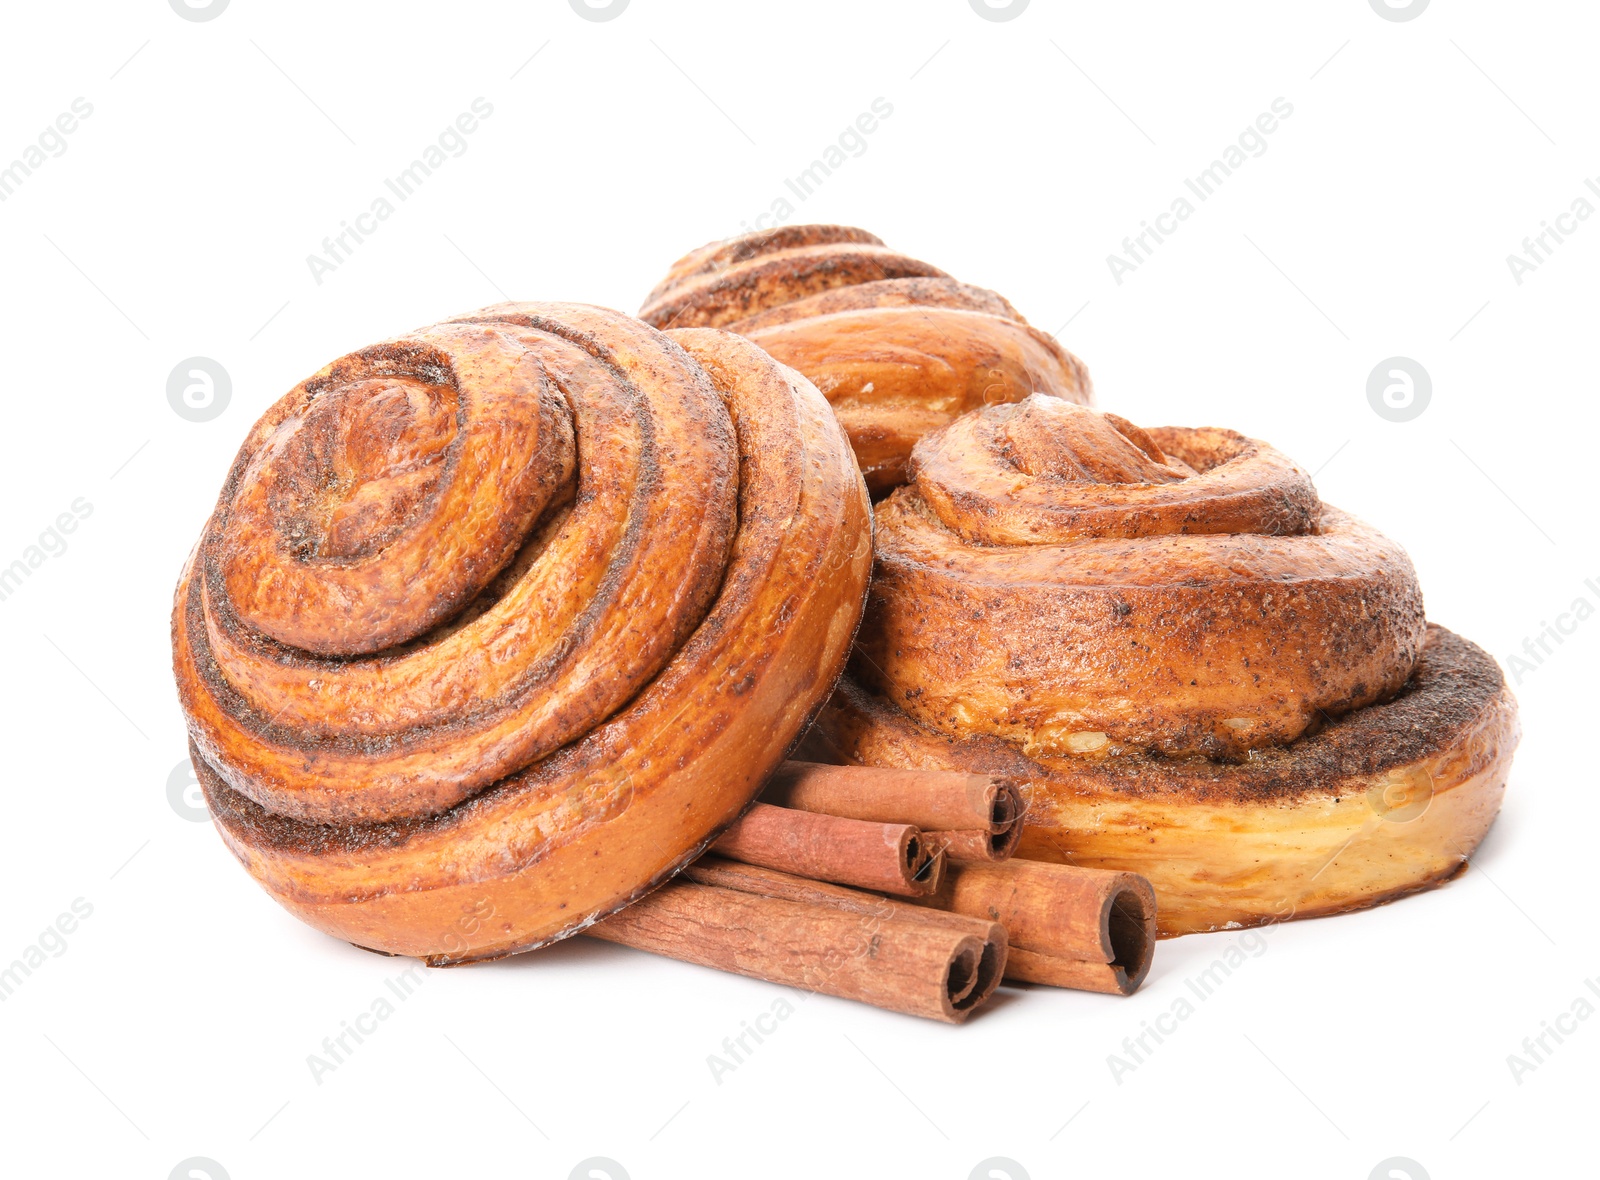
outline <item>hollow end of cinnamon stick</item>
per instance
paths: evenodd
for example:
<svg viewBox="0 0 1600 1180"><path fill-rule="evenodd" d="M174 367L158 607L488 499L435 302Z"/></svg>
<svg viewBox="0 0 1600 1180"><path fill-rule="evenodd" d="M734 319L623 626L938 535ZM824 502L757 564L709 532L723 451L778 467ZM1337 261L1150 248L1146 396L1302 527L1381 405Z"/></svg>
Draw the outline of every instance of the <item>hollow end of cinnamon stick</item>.
<svg viewBox="0 0 1600 1180"><path fill-rule="evenodd" d="M997 776L990 779L994 789L989 797L990 829L994 832L1004 832L1014 828L1020 833L1026 806L1019 784L1013 779Z"/></svg>
<svg viewBox="0 0 1600 1180"><path fill-rule="evenodd" d="M1004 975L1007 981L1052 986L1124 996L1132 994L1144 981L1152 963L1155 943L1153 895L1134 886L1108 893L1101 917L1104 939L1110 946L1110 959L1106 962L1078 959L1014 947L1009 953Z"/></svg>
<svg viewBox="0 0 1600 1180"><path fill-rule="evenodd" d="M882 896L709 855L685 867L683 877L696 883L796 902L824 905L856 914L931 924L974 935L983 942L975 962L967 957L952 962L947 978L947 991L956 1012L977 1008L994 993L1004 976L1009 948L1007 933L1000 924L980 918L892 900Z"/></svg>
<svg viewBox="0 0 1600 1180"><path fill-rule="evenodd" d="M941 849L948 858L959 861L975 861L997 863L1010 859L1019 843L1023 828L1020 823L1014 823L1001 831L987 831L980 829L968 829L956 831L928 831L922 833L923 840L932 847Z"/></svg>
<svg viewBox="0 0 1600 1180"><path fill-rule="evenodd" d="M942 849L927 842L923 834L917 833L908 844L905 863L909 874L907 896L925 896L934 893L942 883L945 861Z"/></svg>
<svg viewBox="0 0 1600 1180"><path fill-rule="evenodd" d="M973 937L967 940L952 959L946 975L946 992L952 1011L965 1015L983 1003L993 992L1003 975L1003 953L994 942Z"/></svg>
<svg viewBox="0 0 1600 1180"><path fill-rule="evenodd" d="M1127 995L1137 989L1148 973L1154 954L1156 903L1150 882L1136 874L1028 861L1009 861L998 864L955 861L948 867L945 885L927 902L941 908L998 921L1007 928L1010 948L1005 976L1009 979Z"/></svg>
<svg viewBox="0 0 1600 1180"><path fill-rule="evenodd" d="M1110 896L1104 916L1105 932L1112 956L1108 964L1116 973L1120 994L1129 995L1142 984L1152 965L1156 939L1156 905L1153 889L1147 879L1133 874L1118 874L1128 879Z"/></svg>
<svg viewBox="0 0 1600 1180"><path fill-rule="evenodd" d="M942 925L915 918L856 912L822 902L795 900L688 881L674 881L585 931L589 935L688 962L950 1023L962 1023L992 992L1002 971L979 928Z"/></svg>
<svg viewBox="0 0 1600 1180"><path fill-rule="evenodd" d="M905 896L925 896L937 889L942 880L943 858L912 825L868 821L757 802L711 846L713 852L730 859L814 879Z"/></svg>

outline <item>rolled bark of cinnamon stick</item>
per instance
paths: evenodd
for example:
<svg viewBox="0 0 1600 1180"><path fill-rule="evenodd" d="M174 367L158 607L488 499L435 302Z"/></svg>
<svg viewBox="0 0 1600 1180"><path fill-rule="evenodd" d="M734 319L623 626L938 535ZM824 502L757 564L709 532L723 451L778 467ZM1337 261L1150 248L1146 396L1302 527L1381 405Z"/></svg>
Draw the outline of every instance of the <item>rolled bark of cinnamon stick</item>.
<svg viewBox="0 0 1600 1180"><path fill-rule="evenodd" d="M1019 820L1003 832L993 833L979 829L968 829L952 831L926 831L922 833L923 840L930 848L941 850L949 860L996 863L1008 860L1013 855L1022 835L1023 825Z"/></svg>
<svg viewBox="0 0 1600 1180"><path fill-rule="evenodd" d="M1148 973L1154 950L1156 904L1150 882L1136 874L1014 859L1001 864L951 863L939 890L919 903L999 922L1008 932L1010 948L1005 971L1006 979L1126 995L1136 990Z"/></svg>
<svg viewBox="0 0 1600 1180"><path fill-rule="evenodd" d="M585 931L589 935L679 960L950 1023L961 1023L993 991L993 978L983 991L986 940L979 928L846 909L834 906L675 880Z"/></svg>
<svg viewBox="0 0 1600 1180"><path fill-rule="evenodd" d="M1015 780L1004 777L945 771L832 765L788 760L772 775L762 793L765 803L855 819L908 824L929 831L977 830L997 834L1008 830L1022 820L1024 801Z"/></svg>
<svg viewBox="0 0 1600 1180"><path fill-rule="evenodd" d="M881 896L707 855L686 867L682 876L697 883L804 903L825 905L852 913L908 921L931 922L952 931L973 933L983 940L984 948L969 991L954 1000L970 1000L969 1007L977 1007L992 994L1002 979L1008 951L1007 933L1002 925L985 919L896 901Z"/></svg>
<svg viewBox="0 0 1600 1180"><path fill-rule="evenodd" d="M942 849L948 859L996 862L1010 858L1020 840L1024 802L1016 782L1005 777L932 770L847 766L788 761L769 780L762 796L766 802L808 811L873 821L910 824L925 829L924 840L932 849Z"/></svg>
<svg viewBox="0 0 1600 1180"><path fill-rule="evenodd" d="M941 881L944 857L928 847L915 827L902 823L882 823L794 809L757 802L711 846L711 851L728 859L825 881L913 897L931 894Z"/></svg>
<svg viewBox="0 0 1600 1180"><path fill-rule="evenodd" d="M1004 977L1011 981L1117 995L1128 995L1138 987L1143 978L1131 978L1125 968L1112 964L1070 959L1017 948L1009 951Z"/></svg>

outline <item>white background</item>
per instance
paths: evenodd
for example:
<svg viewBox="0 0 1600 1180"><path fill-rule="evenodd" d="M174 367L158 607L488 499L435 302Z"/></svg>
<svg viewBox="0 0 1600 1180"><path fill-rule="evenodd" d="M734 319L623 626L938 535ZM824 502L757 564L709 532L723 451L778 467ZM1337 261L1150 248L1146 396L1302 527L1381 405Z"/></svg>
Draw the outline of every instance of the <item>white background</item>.
<svg viewBox="0 0 1600 1180"><path fill-rule="evenodd" d="M83 96L94 112L0 207L6 432L0 565L9 563L80 496L93 513L1 608L8 774L0 965L20 955L78 897L94 911L0 1006L4 1096L0 1173L164 1178L188 1156L215 1160L232 1179L472 1174L563 1178L586 1156L614 1159L633 1179L886 1174L961 1180L985 1157L1008 1157L1012 1176L1337 1177L1364 1180L1388 1156L1416 1160L1411 1179L1567 1174L1591 1167L1600 1019L1588 1020L1518 1085L1506 1061L1600 976L1593 893L1597 621L1586 621L1518 685L1525 730L1503 816L1466 875L1444 889L1365 914L1286 925L1120 1085L1105 1059L1172 1002L1236 934L1163 942L1146 988L1130 1000L1044 990L1014 993L966 1027L948 1028L822 997L807 999L739 1069L714 1082L705 1059L782 994L776 988L582 940L498 965L436 973L320 1085L305 1060L403 969L303 928L259 892L209 829L169 806L165 783L186 749L167 659L170 588L251 421L293 383L349 349L503 297L573 299L633 310L673 258L751 223L877 97L894 112L789 220L856 223L965 280L997 289L1091 365L1101 404L1142 423L1223 424L1269 440L1313 469L1325 498L1375 522L1414 554L1433 618L1508 658L1600 578L1594 511L1596 217L1518 285L1505 259L1600 177L1593 5L1437 1L1415 21L1385 21L1363 0L1310 4L1048 3L990 22L961 0L773 5L637 0L615 21L582 20L564 0L435 4L236 0L214 21L181 20L165 1L7 5L0 98L0 165ZM447 165L319 286L305 260L480 95L494 112ZM1280 95L1294 112L1220 191L1119 286L1105 261ZM1414 422L1386 422L1366 402L1368 372L1394 354L1417 359L1433 377L1433 402ZM186 422L167 405L168 372L200 354L232 375L232 403L213 422Z"/></svg>

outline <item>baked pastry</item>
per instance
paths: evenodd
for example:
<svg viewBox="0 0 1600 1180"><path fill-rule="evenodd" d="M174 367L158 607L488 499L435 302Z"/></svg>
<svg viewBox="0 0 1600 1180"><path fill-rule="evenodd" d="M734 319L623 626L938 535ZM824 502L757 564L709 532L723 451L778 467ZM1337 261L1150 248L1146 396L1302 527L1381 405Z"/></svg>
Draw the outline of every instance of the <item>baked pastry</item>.
<svg viewBox="0 0 1600 1180"><path fill-rule="evenodd" d="M908 484L878 506L875 579L849 675L814 727L807 756L878 765L957 769L1018 776L1028 785L1029 811L1019 855L1144 874L1156 889L1161 933L1171 935L1357 909L1444 881L1458 870L1496 816L1519 731L1514 700L1492 658L1471 643L1426 621L1413 566L1399 545L1319 499L1306 472L1267 445L1221 429L1141 428L1059 399L1033 397L969 414L916 445Z"/></svg>
<svg viewBox="0 0 1600 1180"><path fill-rule="evenodd" d="M958 282L937 268L894 251L864 230L834 225L803 225L758 232L706 245L679 260L648 298L639 315L657 328L711 326L738 332L811 379L835 407L875 498L903 482L911 446L924 434L981 405L1019 401L1032 393L1050 394L1088 405L1093 398L1085 365L1028 322L998 293Z"/></svg>
<svg viewBox="0 0 1600 1180"><path fill-rule="evenodd" d="M250 431L177 589L172 624L174 666L197 772L223 840L271 895L313 927L368 948L450 962L504 955L559 938L623 906L683 865L743 810L832 687L857 624L870 563L870 506L844 436L815 387L735 335L703 328L663 334L617 312L573 304L503 304L349 354L290 391Z"/></svg>

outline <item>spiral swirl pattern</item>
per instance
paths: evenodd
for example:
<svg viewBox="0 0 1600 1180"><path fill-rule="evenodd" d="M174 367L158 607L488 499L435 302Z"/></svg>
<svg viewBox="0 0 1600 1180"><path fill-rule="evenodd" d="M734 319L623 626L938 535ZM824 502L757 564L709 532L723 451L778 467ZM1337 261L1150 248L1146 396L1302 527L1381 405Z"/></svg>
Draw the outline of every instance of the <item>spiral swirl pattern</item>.
<svg viewBox="0 0 1600 1180"><path fill-rule="evenodd" d="M1051 398L1034 398L978 411L918 445L911 483L880 509L878 570L860 650L867 685L893 694L912 717L939 730L955 725L1013 740L1029 752L1114 754L1125 749L1238 758L1254 748L1293 740L1314 723L1394 694L1410 674L1423 638L1422 600L1411 564L1401 548L1347 515L1322 507L1306 474L1269 446L1226 431L1173 429L1145 433L1126 421ZM999 647L986 640L994 632L1023 642Z"/></svg>
<svg viewBox="0 0 1600 1180"><path fill-rule="evenodd" d="M1044 393L1087 404L1093 396L1086 367L1048 335L1033 328L997 293L958 282L941 270L897 252L863 230L833 225L807 225L760 232L699 248L676 263L647 300L640 316L658 327L705 325L738 332L811 379L835 407L874 496L904 482L906 461L916 440L968 410Z"/></svg>
<svg viewBox="0 0 1600 1180"><path fill-rule="evenodd" d="M849 649L870 559L869 509L846 443L816 389L735 336L702 329L665 336L621 314L574 304L506 304L355 352L295 388L261 418L241 450L174 598L174 664L200 776L223 836L271 893L311 922L367 947L455 959L503 953L555 937L618 906L676 866L738 812L820 702ZM454 948L450 908L468 896L495 909L499 922Z"/></svg>
<svg viewBox="0 0 1600 1180"><path fill-rule="evenodd" d="M1033 397L966 415L916 445L907 484L878 506L876 570L850 676L819 721L812 756L891 765L929 765L1016 775L1033 783L1023 854L1140 872L1153 880L1167 934L1366 905L1449 876L1492 821L1517 735L1514 704L1491 660L1468 642L1426 623L1415 572L1403 549L1367 525L1321 502L1307 474L1270 446L1223 429L1141 428L1059 399ZM1433 808L1427 821L1402 830L1391 805L1368 806L1367 793L1423 784ZM1335 871L1330 862L1374 821L1391 840L1375 866L1358 867L1363 844Z"/></svg>

